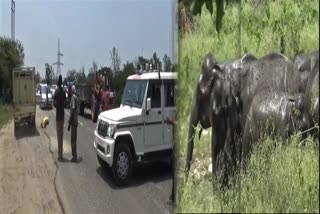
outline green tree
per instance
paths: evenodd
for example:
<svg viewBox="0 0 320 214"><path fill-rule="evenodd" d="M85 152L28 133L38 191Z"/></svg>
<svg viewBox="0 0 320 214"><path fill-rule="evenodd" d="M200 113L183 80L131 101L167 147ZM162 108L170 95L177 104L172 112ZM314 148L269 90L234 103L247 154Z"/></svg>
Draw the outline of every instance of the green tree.
<svg viewBox="0 0 320 214"><path fill-rule="evenodd" d="M213 14L213 10L214 0L189 0L191 1L185 0L181 0L178 2L179 16L179 29L183 30L183 32L190 31L189 26L188 22L192 23L191 19L188 17L190 17L189 12L191 6L192 14L195 15L201 15L203 5L205 4L206 7L212 16ZM215 24L217 32L219 33L222 25L222 20L225 13L225 10L226 0L215 0L216 10L216 15ZM187 24L188 27L183 26ZM182 29L188 28L185 30Z"/></svg>
<svg viewBox="0 0 320 214"><path fill-rule="evenodd" d="M134 74L135 72L135 68L134 63L130 62L127 61L126 64L123 65L123 70L119 72L116 73L114 79L114 89L116 93L116 103L119 105L121 102L123 92L127 77Z"/></svg>
<svg viewBox="0 0 320 214"><path fill-rule="evenodd" d="M155 66L154 69L158 68L156 67L157 65L160 70L161 72L162 68L162 63L159 57L158 58L156 52L154 52L152 57L149 61L149 63L153 64Z"/></svg>
<svg viewBox="0 0 320 214"><path fill-rule="evenodd" d="M82 65L78 72L75 74L75 78L78 84L85 84L86 82L86 76L84 66Z"/></svg>
<svg viewBox="0 0 320 214"><path fill-rule="evenodd" d="M76 80L76 76L77 72L76 69L72 69L67 71L67 75L66 79L68 82L72 82Z"/></svg>
<svg viewBox="0 0 320 214"><path fill-rule="evenodd" d="M135 64L136 66L140 65L144 65L145 63L149 63L149 60L141 56L139 56L136 61Z"/></svg>
<svg viewBox="0 0 320 214"><path fill-rule="evenodd" d="M52 66L47 63L45 63L45 80L48 85L51 85L52 83L52 82L54 75L54 71Z"/></svg>
<svg viewBox="0 0 320 214"><path fill-rule="evenodd" d="M179 0L178 2L178 6L177 19L179 32L182 32L183 34L188 33L192 31L193 25L192 14L190 10L190 5L191 1L189 0Z"/></svg>
<svg viewBox="0 0 320 214"><path fill-rule="evenodd" d="M9 38L0 36L0 94L4 88L5 89L12 88L12 69L15 67L19 67L23 65L24 63L24 50L23 46L20 41L17 40L13 41Z"/></svg>
<svg viewBox="0 0 320 214"><path fill-rule="evenodd" d="M171 72L173 70L173 66L169 56L165 54L163 58L164 70L166 72Z"/></svg>

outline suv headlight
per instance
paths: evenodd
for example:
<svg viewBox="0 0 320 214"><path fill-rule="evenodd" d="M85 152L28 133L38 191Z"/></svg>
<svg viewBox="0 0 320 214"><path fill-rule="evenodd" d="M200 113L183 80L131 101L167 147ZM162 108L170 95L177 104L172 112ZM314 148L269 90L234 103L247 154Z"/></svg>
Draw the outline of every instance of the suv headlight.
<svg viewBox="0 0 320 214"><path fill-rule="evenodd" d="M116 130L116 125L114 124L109 124L107 131L107 136L111 138L113 138L114 135Z"/></svg>

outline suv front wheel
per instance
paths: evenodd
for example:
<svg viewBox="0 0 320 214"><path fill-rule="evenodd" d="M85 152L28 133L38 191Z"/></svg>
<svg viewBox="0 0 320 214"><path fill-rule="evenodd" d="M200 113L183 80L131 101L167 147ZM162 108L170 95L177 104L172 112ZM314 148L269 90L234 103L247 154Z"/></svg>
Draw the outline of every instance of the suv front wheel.
<svg viewBox="0 0 320 214"><path fill-rule="evenodd" d="M130 150L127 144L121 143L117 145L116 144L114 155L112 167L112 171L113 177L117 185L122 186L126 185L129 183L132 173L133 164L132 155Z"/></svg>

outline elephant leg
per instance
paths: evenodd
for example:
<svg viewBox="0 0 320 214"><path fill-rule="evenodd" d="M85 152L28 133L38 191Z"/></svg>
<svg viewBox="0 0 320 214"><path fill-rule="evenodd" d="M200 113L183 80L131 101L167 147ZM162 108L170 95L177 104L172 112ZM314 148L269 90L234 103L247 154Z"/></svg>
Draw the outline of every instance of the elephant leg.
<svg viewBox="0 0 320 214"><path fill-rule="evenodd" d="M198 99L198 95L197 93L195 99L194 97L194 102L190 119L189 128L188 139L187 156L185 170L186 168L186 175L188 178L188 173L190 169L193 152L194 142L195 132L194 127L196 127L199 122L199 108Z"/></svg>
<svg viewBox="0 0 320 214"><path fill-rule="evenodd" d="M250 150L251 152L252 142L252 137L251 122L252 122L249 118L251 117L248 117L247 121L246 121L244 130L243 135L241 151L241 169L245 171L248 163L249 155ZM251 114L250 113L252 112L251 110L249 113L249 115L253 115Z"/></svg>
<svg viewBox="0 0 320 214"><path fill-rule="evenodd" d="M224 118L220 117L216 117L215 119L216 123L213 123L211 140L211 144L212 164L212 172L213 180L215 176L220 175L224 176L226 168L225 167L225 158L224 149L226 137L226 129L227 129ZM221 178L224 180L224 177Z"/></svg>

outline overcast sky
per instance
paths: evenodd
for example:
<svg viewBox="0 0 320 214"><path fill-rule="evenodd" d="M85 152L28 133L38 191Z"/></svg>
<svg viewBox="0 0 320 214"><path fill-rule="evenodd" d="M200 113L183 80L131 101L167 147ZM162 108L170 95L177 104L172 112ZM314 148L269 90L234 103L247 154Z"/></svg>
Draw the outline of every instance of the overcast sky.
<svg viewBox="0 0 320 214"><path fill-rule="evenodd" d="M143 57L150 58L155 51L162 61L164 54L169 55L173 62L174 50L174 34L175 18L174 14L175 0L87 0L83 1L69 0L16 0L15 33L15 37L22 42L25 50L25 66L35 66L40 73L41 77L44 77L44 64L48 62L51 66L57 59L57 55L58 37L60 40L61 52L64 54L61 61L65 64L62 67L62 74L65 75L68 69L79 69L83 64L87 73L94 59L99 66L111 66L110 52L115 45L118 49L121 60L121 64L134 60L143 53ZM11 0L0 0L0 35L10 37L11 35Z"/></svg>

